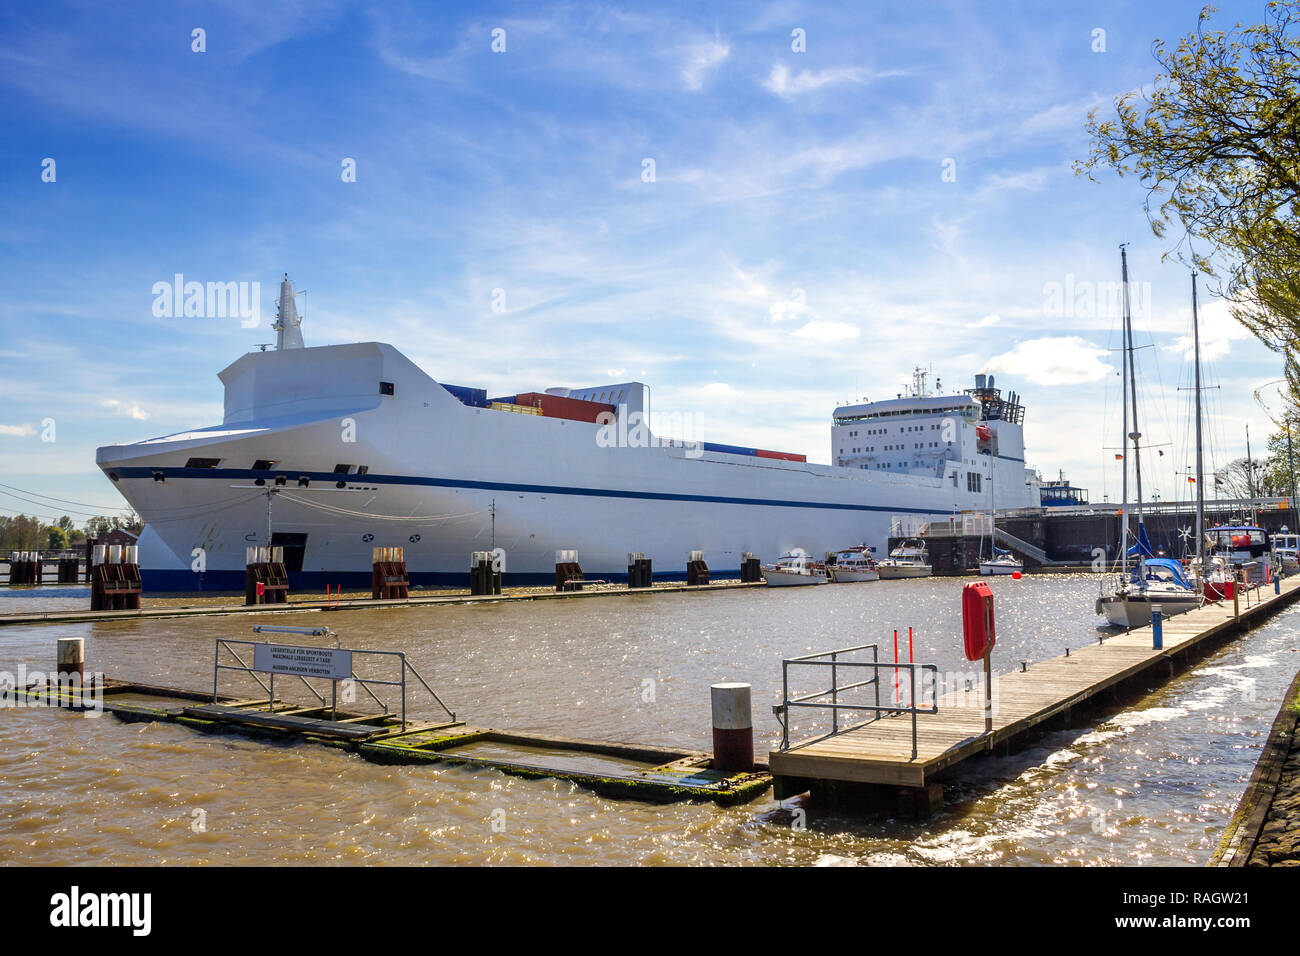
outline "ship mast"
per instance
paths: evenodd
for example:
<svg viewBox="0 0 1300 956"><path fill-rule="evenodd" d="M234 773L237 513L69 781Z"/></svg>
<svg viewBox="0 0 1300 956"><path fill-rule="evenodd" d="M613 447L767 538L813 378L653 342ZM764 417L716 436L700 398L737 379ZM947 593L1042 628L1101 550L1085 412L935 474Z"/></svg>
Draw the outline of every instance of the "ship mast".
<svg viewBox="0 0 1300 956"><path fill-rule="evenodd" d="M280 350L305 347L301 329L301 321L296 310L293 286L286 273L281 283L276 320L272 327L277 333L276 349Z"/></svg>
<svg viewBox="0 0 1300 956"><path fill-rule="evenodd" d="M1196 445L1196 530L1197 540L1196 555L1198 575L1204 576L1204 509L1203 464L1201 370L1196 274L1193 270L1192 277L1193 339L1194 345L1195 375Z"/></svg>

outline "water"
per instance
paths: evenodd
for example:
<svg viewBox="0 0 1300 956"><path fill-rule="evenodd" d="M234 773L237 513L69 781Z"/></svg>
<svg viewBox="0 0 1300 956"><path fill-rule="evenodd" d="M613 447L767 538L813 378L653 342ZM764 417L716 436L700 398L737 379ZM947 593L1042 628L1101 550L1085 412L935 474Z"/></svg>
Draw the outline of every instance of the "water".
<svg viewBox="0 0 1300 956"><path fill-rule="evenodd" d="M1300 663L1297 610L1289 611L1099 725L1050 733L1014 757L973 761L960 783L947 789L945 810L923 823L839 817L794 800L781 807L769 798L729 810L700 804L660 806L603 799L566 783L511 778L494 771L435 766L387 767L318 745L253 742L232 736L205 736L173 724L128 724L45 710L0 711L0 860L27 863L218 863L917 864L1202 864L1208 859L1244 787L1283 692ZM758 747L765 750L779 735L769 707L780 699L780 658L873 640L892 658L892 630L915 627L914 655L947 671L971 669L960 653L959 578L809 588L259 616L268 623L332 626L349 646L404 651L455 711L472 724L706 750L710 745L708 684L722 679L752 682ZM252 616L0 628L0 668L49 668L58 636L83 636L88 666L116 677L195 688L210 686L214 637L248 639ZM999 630L994 668L1002 671L1096 641L1095 588L1087 575L994 580ZM435 708L412 697L412 712L433 715Z"/></svg>

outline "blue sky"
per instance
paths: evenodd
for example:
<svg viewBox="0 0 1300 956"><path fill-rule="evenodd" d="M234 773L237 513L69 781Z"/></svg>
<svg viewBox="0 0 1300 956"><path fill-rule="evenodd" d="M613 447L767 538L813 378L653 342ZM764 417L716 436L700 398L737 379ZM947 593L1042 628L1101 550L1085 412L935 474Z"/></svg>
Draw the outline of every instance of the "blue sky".
<svg viewBox="0 0 1300 956"><path fill-rule="evenodd" d="M83 516L122 502L94 465L94 448L220 421L219 369L273 334L268 329L281 272L296 280L308 345L379 339L395 344L436 378L500 393L638 379L650 383L655 410L694 416L700 438L829 456L829 416L839 401L894 396L917 364L932 368L950 389L984 369L1024 396L1029 464L1117 497L1112 447L1119 437L1116 317L1103 308L1053 308L1050 290L1116 282L1121 240L1147 302L1138 318L1145 432L1169 454L1152 462L1153 481L1167 499L1184 492L1186 419L1188 275L1149 231L1136 182L1079 180L1070 164L1086 152L1085 113L1153 79L1152 38L1174 39L1194 26L1198 3L672 4L645 5L257 3L31 5L0 12L0 332L0 511ZM1281 361L1239 329L1207 291L1203 322L1214 378L1213 454L1220 461L1243 454L1245 421L1259 449L1270 424L1250 392L1280 375ZM262 328L244 329L236 319L154 317L152 287L179 272L191 281L260 281ZM1259 20L1264 3L1221 4L1221 19ZM15 487L79 503L37 507L12 496ZM205 30L205 53L191 50L193 29ZM356 182L342 180L343 160L356 160ZM41 181L44 159L55 159L55 182ZM807 52L792 51L793 30L803 30ZM491 311L495 289L504 290L505 312ZM504 30L505 52L491 50L496 29Z"/></svg>

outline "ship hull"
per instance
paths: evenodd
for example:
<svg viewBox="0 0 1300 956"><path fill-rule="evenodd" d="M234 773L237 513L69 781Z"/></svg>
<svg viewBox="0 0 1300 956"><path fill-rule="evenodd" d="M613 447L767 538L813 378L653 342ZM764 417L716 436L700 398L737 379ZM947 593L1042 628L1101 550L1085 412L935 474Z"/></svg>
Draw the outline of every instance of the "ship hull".
<svg viewBox="0 0 1300 956"><path fill-rule="evenodd" d="M227 405L224 425L98 450L98 465L148 525L139 542L144 586L153 591L242 588L247 545L283 544L293 588L369 587L373 548L402 546L413 586L466 586L471 553L500 549L505 584L553 584L556 550L574 550L586 576L626 580L627 552L644 552L659 579L684 578L689 551L702 550L714 579L737 576L746 551L770 560L802 544L829 547L847 537L885 549L894 517L945 518L956 508L977 508L985 496L965 493L938 476L893 474L712 452L684 446L612 441L600 425L464 405L389 345L365 344L248 354L222 373ZM1037 503L1023 480L1023 462L1005 462L1007 507Z"/></svg>

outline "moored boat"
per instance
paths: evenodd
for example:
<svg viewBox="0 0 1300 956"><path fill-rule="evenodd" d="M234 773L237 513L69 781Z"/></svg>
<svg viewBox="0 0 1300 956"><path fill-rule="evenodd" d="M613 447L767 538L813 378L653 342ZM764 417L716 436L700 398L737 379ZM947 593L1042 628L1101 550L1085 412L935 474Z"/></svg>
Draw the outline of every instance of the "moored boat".
<svg viewBox="0 0 1300 956"><path fill-rule="evenodd" d="M889 557L879 563L877 567L879 578L883 580L907 578L928 577L932 575L932 567L929 562L928 554L924 540L919 538L910 538L902 541L891 551Z"/></svg>
<svg viewBox="0 0 1300 956"><path fill-rule="evenodd" d="M839 551L834 556L834 562L828 564L827 569L832 581L836 583L854 583L874 581L879 579L877 564L870 556L866 545Z"/></svg>
<svg viewBox="0 0 1300 956"><path fill-rule="evenodd" d="M1137 627L1152 623L1153 607L1159 607L1164 618L1194 609L1201 604L1201 596L1188 581L1179 562L1168 558L1148 558L1134 566L1129 579L1098 599L1097 613L1104 614L1109 624L1126 627Z"/></svg>
<svg viewBox="0 0 1300 956"><path fill-rule="evenodd" d="M816 562L805 552L797 548L781 557L774 566L760 568L767 586L800 586L824 584L829 582L828 572L824 566Z"/></svg>
<svg viewBox="0 0 1300 956"><path fill-rule="evenodd" d="M1013 556L1010 552L1002 551L994 557L980 563L980 574L984 576L1011 575L1022 573L1024 568L1023 562Z"/></svg>

